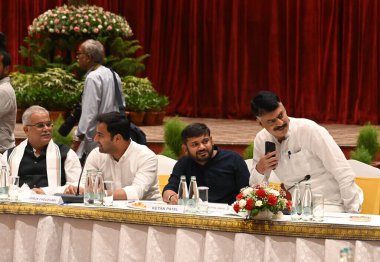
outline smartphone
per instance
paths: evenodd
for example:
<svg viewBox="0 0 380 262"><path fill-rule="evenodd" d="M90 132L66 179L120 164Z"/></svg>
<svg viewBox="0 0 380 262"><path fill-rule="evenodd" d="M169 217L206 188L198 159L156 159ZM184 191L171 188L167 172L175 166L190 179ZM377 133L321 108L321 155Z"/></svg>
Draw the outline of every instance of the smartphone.
<svg viewBox="0 0 380 262"><path fill-rule="evenodd" d="M271 152L275 151L276 149L275 143L268 141L266 141L265 144L265 155L266 155Z"/></svg>

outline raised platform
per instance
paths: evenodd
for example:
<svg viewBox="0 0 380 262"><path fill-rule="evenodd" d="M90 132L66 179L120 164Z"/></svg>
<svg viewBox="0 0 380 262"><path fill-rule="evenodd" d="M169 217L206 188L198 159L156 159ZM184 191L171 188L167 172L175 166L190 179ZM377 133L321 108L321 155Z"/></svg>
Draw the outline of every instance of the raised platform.
<svg viewBox="0 0 380 262"><path fill-rule="evenodd" d="M247 146L252 143L257 132L258 132L262 129L258 122L251 120L214 119L208 118L194 118L180 117L181 120L187 123L193 123L198 122L205 123L210 128L214 143L222 148L233 150L237 152L242 153ZM350 151L355 148L359 129L363 126L355 125L329 124L322 124L327 129L348 158ZM163 138L164 131L162 126L141 126L142 130L146 133L149 147L156 153L161 152L164 140ZM17 124L15 134L18 141L24 140L25 136L21 124ZM170 119L167 116L165 120Z"/></svg>

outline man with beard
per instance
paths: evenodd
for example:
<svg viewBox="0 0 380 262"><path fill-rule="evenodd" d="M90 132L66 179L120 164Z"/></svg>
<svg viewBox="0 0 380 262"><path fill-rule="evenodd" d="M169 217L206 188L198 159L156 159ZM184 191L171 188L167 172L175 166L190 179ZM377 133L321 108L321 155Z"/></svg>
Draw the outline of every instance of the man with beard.
<svg viewBox="0 0 380 262"><path fill-rule="evenodd" d="M88 170L98 170L102 172L104 181L108 180L113 181L115 190L113 197L116 200L161 200L158 183L157 172L157 157L147 146L138 144L130 139L130 123L123 113L116 112L111 112L98 115L97 120L96 132L94 139L99 146L90 152L84 167L84 173ZM76 186L71 186L67 188L65 193L75 194L76 190ZM85 176L83 176L81 183L83 185ZM79 193L83 193L83 188L81 188Z"/></svg>
<svg viewBox="0 0 380 262"><path fill-rule="evenodd" d="M362 190L354 183L355 175L343 153L326 129L320 126L311 120L288 117L284 106L277 95L269 91L261 91L251 101L252 110L263 129L256 136L254 142L253 165L250 180L251 185L268 181L271 172L273 171L284 184L286 189L303 179L306 175L310 175L310 182L313 193L323 193L325 201L325 210L329 212L345 212L356 213L360 211L363 200ZM265 141L275 142L276 150L265 155Z"/></svg>
<svg viewBox="0 0 380 262"><path fill-rule="evenodd" d="M163 191L163 200L170 204L178 204L178 189L181 175L186 176L187 184L190 183L191 176L196 176L197 186L205 186L209 187L209 202L220 203L226 203L230 204L234 202L236 196L240 191L240 189L248 186L249 178L249 171L245 162L241 156L234 152L218 149L213 143L210 134L210 130L205 124L199 123L195 123L187 126L182 133L182 140L183 146L187 153L187 155L178 160L173 170L168 182Z"/></svg>
<svg viewBox="0 0 380 262"><path fill-rule="evenodd" d="M65 145L59 145L53 142L52 137L52 129L53 125L50 119L49 113L45 108L38 106L30 106L23 114L22 119L23 129L27 138L17 146L9 149L4 153L1 159L2 165L6 165L12 176L19 176L19 185L27 184L36 194L49 194L62 193L68 184L78 181L81 171L81 166L78 158L74 151Z"/></svg>

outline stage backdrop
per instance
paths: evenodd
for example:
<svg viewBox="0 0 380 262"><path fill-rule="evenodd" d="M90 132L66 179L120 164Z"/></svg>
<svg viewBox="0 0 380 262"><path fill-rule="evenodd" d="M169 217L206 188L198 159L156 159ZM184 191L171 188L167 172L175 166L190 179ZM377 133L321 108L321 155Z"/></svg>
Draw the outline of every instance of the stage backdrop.
<svg viewBox="0 0 380 262"><path fill-rule="evenodd" d="M88 4L95 4L126 17L132 28L135 38L139 40L150 57L146 62L147 68L145 73L152 81L158 91L169 96L171 101L168 113L197 117L250 118L250 99L258 90L269 89L280 95L291 116L306 117L322 122L333 122L355 124L368 122L379 123L380 109L379 97L380 2L376 0L330 0L326 1L282 0L272 1L252 0L240 1L222 0L89 0ZM16 64L23 62L18 55L17 50L27 32L27 27L35 17L50 8L68 2L61 0L49 0L39 1L19 0L7 1L0 1L0 29L9 36L9 48Z"/></svg>

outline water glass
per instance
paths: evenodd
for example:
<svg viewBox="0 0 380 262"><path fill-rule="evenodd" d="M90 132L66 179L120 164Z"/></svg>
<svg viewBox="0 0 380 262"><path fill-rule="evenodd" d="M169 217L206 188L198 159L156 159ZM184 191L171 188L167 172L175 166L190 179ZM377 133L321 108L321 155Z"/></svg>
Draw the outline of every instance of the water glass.
<svg viewBox="0 0 380 262"><path fill-rule="evenodd" d="M105 194L103 198L103 205L106 206L113 206L113 198L114 188L113 181L104 181L104 188Z"/></svg>
<svg viewBox="0 0 380 262"><path fill-rule="evenodd" d="M0 176L0 200L7 200L8 198L8 184L9 186L7 171L6 166L2 166Z"/></svg>
<svg viewBox="0 0 380 262"><path fill-rule="evenodd" d="M94 203L94 189L95 181L97 174L97 170L87 170L85 182L84 195L84 204L87 205L93 205Z"/></svg>
<svg viewBox="0 0 380 262"><path fill-rule="evenodd" d="M18 200L19 192L19 177L17 176L10 176L9 179L9 187L8 192L9 200L12 201L16 201Z"/></svg>
<svg viewBox="0 0 380 262"><path fill-rule="evenodd" d="M98 171L95 177L94 190L94 205L99 205L99 206L103 205L104 190L104 186L102 172L100 171Z"/></svg>
<svg viewBox="0 0 380 262"><path fill-rule="evenodd" d="M199 213L208 213L208 194L209 188L205 186L200 186L202 187L198 187L199 197L198 205L198 209Z"/></svg>
<svg viewBox="0 0 380 262"><path fill-rule="evenodd" d="M322 194L314 194L313 197L313 220L316 221L323 221L324 219L324 198Z"/></svg>

